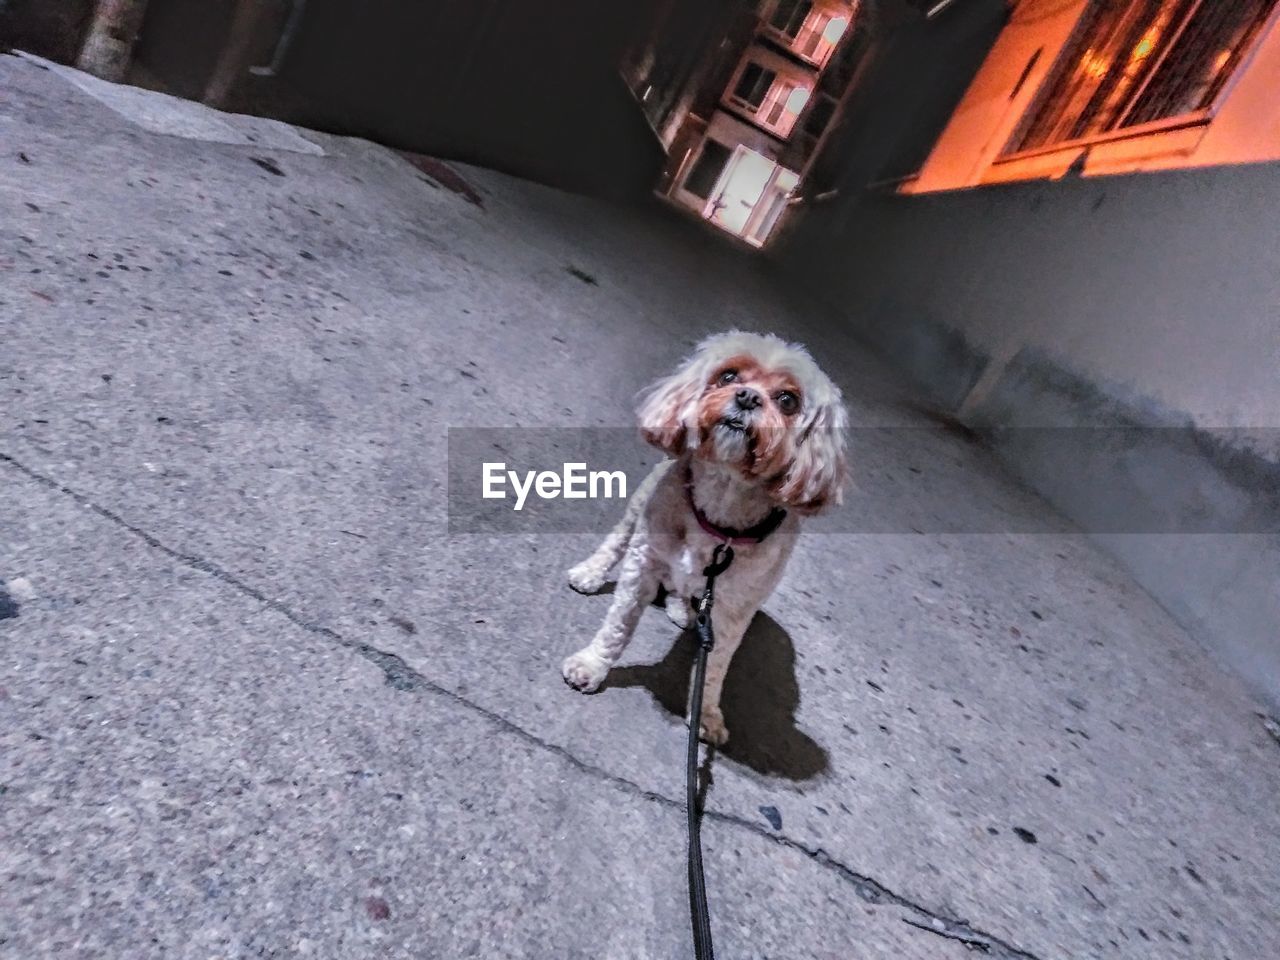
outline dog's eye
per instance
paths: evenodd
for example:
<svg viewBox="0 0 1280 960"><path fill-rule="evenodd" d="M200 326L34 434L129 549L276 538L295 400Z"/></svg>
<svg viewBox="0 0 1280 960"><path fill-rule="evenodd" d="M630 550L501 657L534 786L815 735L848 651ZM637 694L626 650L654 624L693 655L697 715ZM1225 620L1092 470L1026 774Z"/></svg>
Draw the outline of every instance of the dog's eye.
<svg viewBox="0 0 1280 960"><path fill-rule="evenodd" d="M733 370L726 370L719 375L718 382L721 385L725 385L735 381L737 378L737 372Z"/></svg>
<svg viewBox="0 0 1280 960"><path fill-rule="evenodd" d="M786 415L792 415L798 411L800 407L800 398L795 394L788 391L784 391L777 396L776 400L780 410Z"/></svg>

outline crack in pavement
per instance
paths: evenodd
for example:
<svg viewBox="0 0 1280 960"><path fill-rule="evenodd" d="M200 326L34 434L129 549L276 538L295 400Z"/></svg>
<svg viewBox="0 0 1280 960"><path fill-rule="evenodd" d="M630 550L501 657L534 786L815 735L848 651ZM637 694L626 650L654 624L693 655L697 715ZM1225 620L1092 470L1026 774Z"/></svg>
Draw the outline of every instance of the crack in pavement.
<svg viewBox="0 0 1280 960"><path fill-rule="evenodd" d="M307 619L281 600L274 599L213 562L168 546L158 538L75 490L0 451L0 460L39 484L64 495L131 534L178 563L208 575L279 614L303 630L352 651L381 669L388 686L404 692L424 691L462 707L530 745L555 756L582 773L605 782L631 796L682 811L685 804L580 758L564 747L544 739L495 712L439 684L409 665L402 657L361 641L349 639L332 629ZM708 810L703 812L703 818L746 831L779 846L798 852L851 885L858 896L867 903L900 907L923 919L904 918L904 922L920 930L962 943L969 949L980 950L997 960L1040 960L1035 955L976 928L966 920L945 916L892 890L871 877L854 870L822 849L771 831L738 815Z"/></svg>

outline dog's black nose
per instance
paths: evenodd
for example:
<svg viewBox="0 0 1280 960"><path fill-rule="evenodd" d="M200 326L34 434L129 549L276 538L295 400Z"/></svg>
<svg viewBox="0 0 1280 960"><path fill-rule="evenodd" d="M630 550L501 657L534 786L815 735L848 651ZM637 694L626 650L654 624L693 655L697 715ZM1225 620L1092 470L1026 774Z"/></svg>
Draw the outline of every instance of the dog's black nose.
<svg viewBox="0 0 1280 960"><path fill-rule="evenodd" d="M755 389L744 387L737 390L735 396L736 404L740 410L746 411L754 409L760 406L762 402L762 397Z"/></svg>

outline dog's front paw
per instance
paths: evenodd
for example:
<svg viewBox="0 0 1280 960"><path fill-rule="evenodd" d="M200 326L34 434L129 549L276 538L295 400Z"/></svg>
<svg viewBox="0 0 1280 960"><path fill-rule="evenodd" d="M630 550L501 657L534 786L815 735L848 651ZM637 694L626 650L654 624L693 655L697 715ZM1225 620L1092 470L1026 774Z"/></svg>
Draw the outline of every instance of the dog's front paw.
<svg viewBox="0 0 1280 960"><path fill-rule="evenodd" d="M664 610L669 620L680 629L687 629L692 623L689 601L685 598L669 592L664 601Z"/></svg>
<svg viewBox="0 0 1280 960"><path fill-rule="evenodd" d="M566 683L582 693L591 693L597 690L607 674L609 666L594 652L589 647L567 657L562 666L562 674Z"/></svg>
<svg viewBox="0 0 1280 960"><path fill-rule="evenodd" d="M719 707L704 706L701 713L701 719L699 731L699 738L704 742L717 747L725 745L729 738L729 733L725 725L722 713Z"/></svg>
<svg viewBox="0 0 1280 960"><path fill-rule="evenodd" d="M606 582L607 571L602 571L588 560L581 563L571 568L568 574L568 581L571 588L580 593L593 594L601 590Z"/></svg>

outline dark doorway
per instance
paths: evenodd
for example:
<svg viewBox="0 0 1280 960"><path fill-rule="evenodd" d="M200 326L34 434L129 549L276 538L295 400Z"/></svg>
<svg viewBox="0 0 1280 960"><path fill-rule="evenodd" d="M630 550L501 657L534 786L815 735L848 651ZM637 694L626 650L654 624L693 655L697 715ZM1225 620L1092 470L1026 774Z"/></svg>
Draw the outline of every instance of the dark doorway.
<svg viewBox="0 0 1280 960"><path fill-rule="evenodd" d="M707 140L698 159L691 170L685 182L685 190L704 200L709 198L725 167L731 154L731 148L713 140Z"/></svg>

